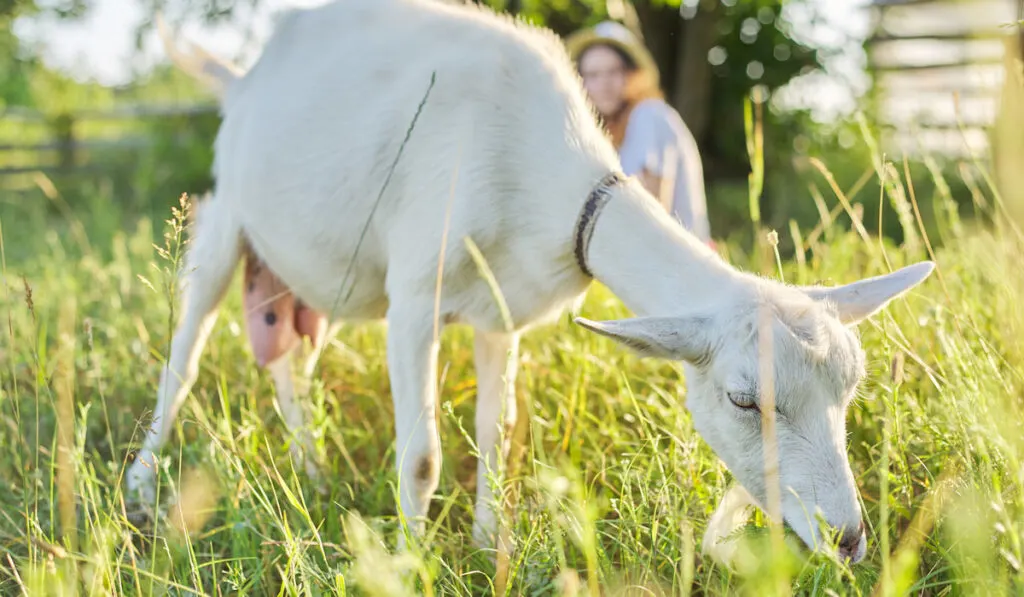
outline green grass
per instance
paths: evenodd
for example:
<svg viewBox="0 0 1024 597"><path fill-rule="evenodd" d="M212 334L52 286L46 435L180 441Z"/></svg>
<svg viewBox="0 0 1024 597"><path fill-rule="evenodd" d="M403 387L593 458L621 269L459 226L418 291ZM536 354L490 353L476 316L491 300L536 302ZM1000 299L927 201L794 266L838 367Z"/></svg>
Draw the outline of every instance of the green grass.
<svg viewBox="0 0 1024 597"><path fill-rule="evenodd" d="M404 555L394 551L399 531L394 500L394 433L381 326L347 327L324 356L310 400L318 447L326 461L326 496L291 468L284 424L273 406L271 382L248 355L236 281L202 359L201 373L160 462L163 507L148 519L124 496L122 478L129 455L141 439L140 426L155 403L156 384L172 331L167 262L152 245L163 245L163 225L122 217L113 208L52 218L31 205L0 205L4 257L0 293L0 594L480 595L494 592L495 564L469 542L476 471L471 443L475 384L470 333L456 326L444 332L441 356L443 467L426 537ZM777 594L767 575L780 579L783 594L1006 595L1024 593L1024 422L1021 391L1024 386L1024 246L1007 221L986 228L955 222L935 255L941 274L860 328L869 359L869 378L849 414L850 456L868 519L868 558L852 568L812 556L787 537L785 551L774 553L760 514L742 534L747 558L732 572L700 557L699 538L732 477L691 428L680 367L671 363L639 359L564 320L525 336L518 385L526 434L524 458L508 486L516 493L505 594ZM795 282L849 281L925 258L924 247L899 247L831 226L824 234L794 227L779 234L815 239L800 259L776 261L769 246L760 258L727 246L732 262ZM595 319L626 316L626 310L604 288L593 288L582 314ZM185 528L169 504L180 494ZM828 209L842 202L833 194Z"/></svg>

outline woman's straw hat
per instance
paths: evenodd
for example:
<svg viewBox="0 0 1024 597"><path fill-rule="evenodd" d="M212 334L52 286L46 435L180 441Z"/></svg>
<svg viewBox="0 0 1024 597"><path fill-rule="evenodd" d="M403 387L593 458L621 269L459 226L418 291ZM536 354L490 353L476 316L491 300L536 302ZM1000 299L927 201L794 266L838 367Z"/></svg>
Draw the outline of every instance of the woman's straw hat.
<svg viewBox="0 0 1024 597"><path fill-rule="evenodd" d="M572 59L576 62L584 51L590 47L598 44L611 46L620 50L630 57L636 65L638 69L649 77L654 86L658 87L659 77L659 71L656 63L650 53L640 40L627 28L622 24L612 21L604 21L591 28L581 30L569 36L566 41L566 47Z"/></svg>

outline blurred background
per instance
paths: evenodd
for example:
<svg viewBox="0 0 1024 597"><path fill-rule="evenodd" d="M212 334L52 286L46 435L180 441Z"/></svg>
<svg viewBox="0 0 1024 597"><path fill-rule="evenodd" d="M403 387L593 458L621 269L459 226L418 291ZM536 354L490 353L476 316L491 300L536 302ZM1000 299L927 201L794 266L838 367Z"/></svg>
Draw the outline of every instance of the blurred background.
<svg viewBox="0 0 1024 597"><path fill-rule="evenodd" d="M912 186L929 236L941 244L945 228L972 223L980 195L970 187L992 165L1006 205L1021 205L1018 165L1003 156L1024 155L1019 80L1021 0L488 0L486 4L547 26L562 35L611 17L641 35L659 63L666 98L679 111L699 142L704 163L712 230L715 237L750 247L749 159L744 119L744 100L762 101L765 183L758 202L764 227L808 230L829 219L849 226L849 214L821 200L831 195L830 182L813 160L824 163L872 233L879 231L899 244L908 223L907 196ZM214 100L166 61L152 22L158 10L187 37L246 67L254 61L280 10L320 3L312 0L0 0L0 213L8 221L37 216L38 205L110 213L110 228L122 227L124 218L155 215L162 220L181 192L202 193L211 187L210 166L218 119ZM878 176L887 167L896 167L904 182ZM784 234L781 250L791 254L795 240Z"/></svg>

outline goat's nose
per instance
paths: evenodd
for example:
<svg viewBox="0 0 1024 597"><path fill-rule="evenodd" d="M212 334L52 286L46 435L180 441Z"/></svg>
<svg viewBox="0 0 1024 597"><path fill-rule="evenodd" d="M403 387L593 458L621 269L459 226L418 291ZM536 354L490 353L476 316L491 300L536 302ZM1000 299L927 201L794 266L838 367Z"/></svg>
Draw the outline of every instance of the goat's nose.
<svg viewBox="0 0 1024 597"><path fill-rule="evenodd" d="M862 520L856 529L849 529L845 530L839 542L838 547L840 558L847 559L857 562L859 551L860 551L861 543L864 539L864 524Z"/></svg>

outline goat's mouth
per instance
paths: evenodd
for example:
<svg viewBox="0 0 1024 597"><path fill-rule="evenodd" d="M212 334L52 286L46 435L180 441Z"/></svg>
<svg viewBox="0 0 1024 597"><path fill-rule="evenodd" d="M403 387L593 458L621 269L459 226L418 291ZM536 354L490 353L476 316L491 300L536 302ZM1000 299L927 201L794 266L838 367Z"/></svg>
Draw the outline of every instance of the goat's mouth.
<svg viewBox="0 0 1024 597"><path fill-rule="evenodd" d="M837 545L836 531L826 532L813 532L812 541L809 541L794 528L787 519L782 522L783 531L798 539L801 544L813 553L827 553L850 565L858 563L863 560L866 554L866 537L863 521L855 532L856 541L846 540L839 540Z"/></svg>

